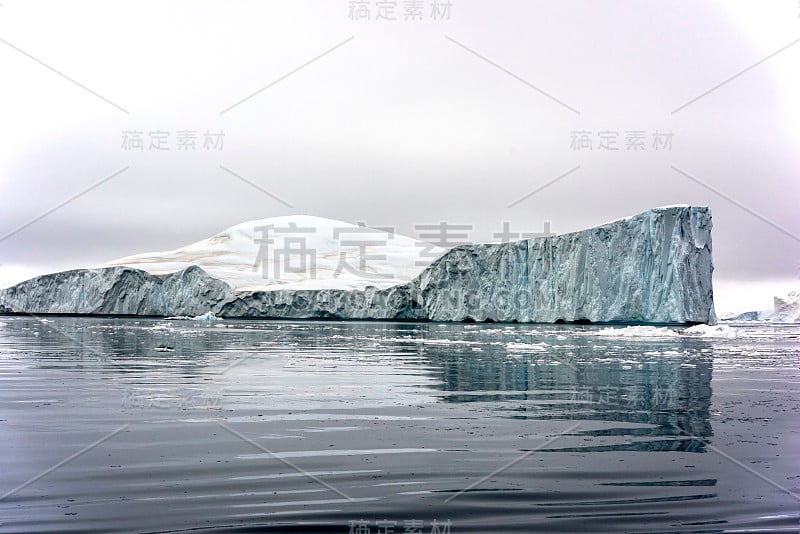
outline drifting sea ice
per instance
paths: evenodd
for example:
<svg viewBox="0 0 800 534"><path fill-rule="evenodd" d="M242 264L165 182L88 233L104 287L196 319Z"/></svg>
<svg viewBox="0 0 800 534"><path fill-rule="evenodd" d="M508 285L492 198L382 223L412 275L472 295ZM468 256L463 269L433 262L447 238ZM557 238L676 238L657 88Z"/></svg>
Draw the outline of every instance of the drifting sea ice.
<svg viewBox="0 0 800 534"><path fill-rule="evenodd" d="M201 321L205 321L209 322L214 321L223 320L222 318L218 317L212 312L209 311L203 314L195 316L174 316L166 317L165 320L184 320Z"/></svg>

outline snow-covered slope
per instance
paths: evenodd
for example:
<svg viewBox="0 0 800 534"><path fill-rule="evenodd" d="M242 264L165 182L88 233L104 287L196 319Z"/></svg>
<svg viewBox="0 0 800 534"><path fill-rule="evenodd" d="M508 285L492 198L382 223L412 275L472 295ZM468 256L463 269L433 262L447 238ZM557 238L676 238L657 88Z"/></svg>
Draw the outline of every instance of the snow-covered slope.
<svg viewBox="0 0 800 534"><path fill-rule="evenodd" d="M237 292L285 289L362 289L368 286L384 288L410 281L445 250L401 235L335 220L311 216L293 215L251 221L233 226L209 238L172 251L139 254L111 261L101 267L126 266L143 270L154 275L172 274L194 265L199 266L213 277L225 281Z"/></svg>

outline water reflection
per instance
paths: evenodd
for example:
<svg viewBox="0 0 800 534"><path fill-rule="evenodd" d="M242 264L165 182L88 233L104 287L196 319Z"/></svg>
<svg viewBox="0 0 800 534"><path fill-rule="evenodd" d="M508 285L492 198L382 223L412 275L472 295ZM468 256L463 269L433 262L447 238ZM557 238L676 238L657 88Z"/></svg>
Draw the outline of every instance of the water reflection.
<svg viewBox="0 0 800 534"><path fill-rule="evenodd" d="M691 435L707 437L712 436L709 409L712 394L711 385L713 362L710 356L681 354L680 358L658 357L629 354L625 358L585 357L590 348L584 347L566 352L550 347L546 353L509 358L505 347L491 347L479 353L462 354L441 348L428 349L425 354L441 368L443 390L450 393L442 398L447 402L502 401L520 401L515 416L539 418L554 417L576 419L584 418L664 426L675 425Z"/></svg>
<svg viewBox="0 0 800 534"><path fill-rule="evenodd" d="M2 349L20 351L28 345L41 355L38 366L43 369L103 372L110 377L127 375L164 381L164 375L189 380L202 377L223 379L230 365L270 366L273 381L328 366L327 378L317 376L307 387L326 387L335 375L346 373L351 383L361 389L364 399L390 395L415 384L419 395L429 394L445 403L501 403L510 417L545 419L587 419L652 425L651 434L672 433L672 426L689 435L706 438L713 434L709 421L713 359L707 340L686 337L621 341L597 335L600 328L550 325L473 325L422 323L225 321L216 323L158 320L61 318L44 320L17 318L7 330L19 336L2 338ZM381 366L380 380L372 368Z"/></svg>
<svg viewBox="0 0 800 534"><path fill-rule="evenodd" d="M797 412L791 391L796 381L796 339L729 341L670 335L645 339L608 338L595 326L233 321L202 323L143 319L29 318L2 318L0 326L0 423L5 453L0 465L9 490L128 423L130 427L0 502L1 531L53 531L169 530L246 525L264 530L348 532L348 521L360 517L377 520L453 519L455 532L585 531L588 520L596 532L686 531L783 526L797 517L774 519L795 502L715 452L719 449L772 477L795 476L796 448L786 445L786 422L766 428L767 422ZM743 353L767 370L761 376L753 364L739 373ZM307 476L307 472L349 495L351 502ZM742 391L760 401L744 405ZM275 458L291 458L297 470ZM220 427L222 421L245 439ZM754 441L768 432L766 445ZM219 397L193 402L218 391Z"/></svg>

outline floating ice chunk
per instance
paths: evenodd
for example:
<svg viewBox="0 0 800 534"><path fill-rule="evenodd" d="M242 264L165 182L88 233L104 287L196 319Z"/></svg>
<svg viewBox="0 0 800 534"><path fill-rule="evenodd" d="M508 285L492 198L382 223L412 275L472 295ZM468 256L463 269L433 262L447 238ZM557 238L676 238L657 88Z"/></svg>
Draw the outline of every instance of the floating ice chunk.
<svg viewBox="0 0 800 534"><path fill-rule="evenodd" d="M165 320L181 320L204 321L213 321L222 320L222 318L218 317L212 312L209 311L203 314L195 316L188 316L182 315L166 317Z"/></svg>
<svg viewBox="0 0 800 534"><path fill-rule="evenodd" d="M614 327L605 328L596 333L597 335L609 337L633 337L652 338L675 337L679 335L677 331L673 329L665 327L643 326L630 326L622 328Z"/></svg>
<svg viewBox="0 0 800 534"><path fill-rule="evenodd" d="M195 321L213 321L222 320L222 318L216 316L213 312L210 311L203 314L192 317L191 319Z"/></svg>
<svg viewBox="0 0 800 534"><path fill-rule="evenodd" d="M681 332L683 335L720 338L735 339L738 334L737 330L727 325L718 325L712 326L701 324L686 329Z"/></svg>
<svg viewBox="0 0 800 534"><path fill-rule="evenodd" d="M461 340L437 339L423 339L418 341L424 344L437 345L474 345L481 343L477 341ZM396 340L401 341L408 341L401 338L396 338Z"/></svg>
<svg viewBox="0 0 800 534"><path fill-rule="evenodd" d="M520 343L510 342L505 345L506 349L521 352L546 352L546 348L550 346L545 342L531 344L527 343Z"/></svg>

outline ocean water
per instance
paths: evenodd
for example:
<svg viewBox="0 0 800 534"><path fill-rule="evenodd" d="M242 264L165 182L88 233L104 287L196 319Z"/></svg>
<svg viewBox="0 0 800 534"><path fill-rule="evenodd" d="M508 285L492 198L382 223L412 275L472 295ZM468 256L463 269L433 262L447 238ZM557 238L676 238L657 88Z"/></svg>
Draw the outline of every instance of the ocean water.
<svg viewBox="0 0 800 534"><path fill-rule="evenodd" d="M800 326L738 326L705 336L684 335L667 328L620 329L597 326L347 322L231 321L204 322L122 318L0 317L0 532L324 532L336 534L506 532L800 532Z"/></svg>

